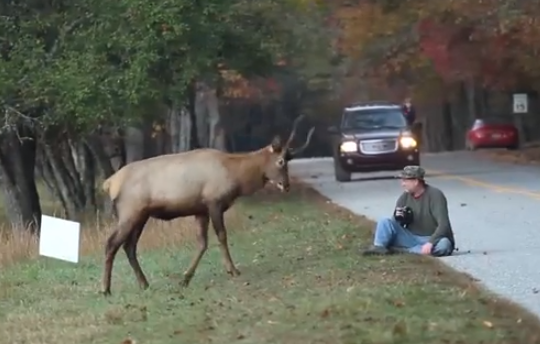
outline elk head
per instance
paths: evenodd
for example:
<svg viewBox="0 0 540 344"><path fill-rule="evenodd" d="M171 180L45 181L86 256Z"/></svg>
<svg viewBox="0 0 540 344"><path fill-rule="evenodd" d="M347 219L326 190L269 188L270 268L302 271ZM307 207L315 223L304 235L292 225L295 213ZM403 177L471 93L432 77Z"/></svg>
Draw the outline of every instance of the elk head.
<svg viewBox="0 0 540 344"><path fill-rule="evenodd" d="M296 134L297 127L298 123L304 118L303 114L295 119L292 130L287 141L284 145L279 135L275 137L269 147L269 149L271 156L266 165L264 170L265 178L283 192L288 192L290 187L288 167L288 162L294 158L297 155L305 150L309 146L315 127L311 128L308 134L304 145L296 149L291 149L290 146Z"/></svg>

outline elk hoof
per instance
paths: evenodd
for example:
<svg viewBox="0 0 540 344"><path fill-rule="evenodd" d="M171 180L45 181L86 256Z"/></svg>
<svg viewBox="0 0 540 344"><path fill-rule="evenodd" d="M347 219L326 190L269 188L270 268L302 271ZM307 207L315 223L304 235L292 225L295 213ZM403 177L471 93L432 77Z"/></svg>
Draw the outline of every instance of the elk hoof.
<svg viewBox="0 0 540 344"><path fill-rule="evenodd" d="M108 288L107 290L103 290L98 293L105 297L111 296L111 292Z"/></svg>
<svg viewBox="0 0 540 344"><path fill-rule="evenodd" d="M181 281L181 286L184 287L188 287L193 277L193 275L184 275L184 278L182 282Z"/></svg>
<svg viewBox="0 0 540 344"><path fill-rule="evenodd" d="M241 274L241 273L238 269L234 268L227 271L227 273L231 276L240 276Z"/></svg>

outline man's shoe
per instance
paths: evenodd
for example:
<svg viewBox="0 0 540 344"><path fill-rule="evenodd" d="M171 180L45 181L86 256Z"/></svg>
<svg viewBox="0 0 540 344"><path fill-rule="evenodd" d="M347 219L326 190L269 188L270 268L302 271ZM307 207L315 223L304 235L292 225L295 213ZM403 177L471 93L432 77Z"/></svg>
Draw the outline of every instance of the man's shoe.
<svg viewBox="0 0 540 344"><path fill-rule="evenodd" d="M362 255L366 256L381 255L387 255L391 253L387 248L380 246L371 246L370 248L362 252Z"/></svg>
<svg viewBox="0 0 540 344"><path fill-rule="evenodd" d="M409 254L410 252L407 248L401 247L391 247L387 249L389 250L391 254Z"/></svg>

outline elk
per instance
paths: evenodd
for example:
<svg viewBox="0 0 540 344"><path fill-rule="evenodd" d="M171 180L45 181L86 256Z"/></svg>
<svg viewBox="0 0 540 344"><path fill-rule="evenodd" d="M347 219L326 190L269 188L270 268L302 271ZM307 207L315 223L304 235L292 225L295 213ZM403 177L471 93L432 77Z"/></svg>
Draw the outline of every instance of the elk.
<svg viewBox="0 0 540 344"><path fill-rule="evenodd" d="M198 226L196 234L198 250L184 274L182 285L187 287L192 279L199 263L207 249L209 223L212 222L219 244L225 269L232 276L240 276L240 271L235 267L228 248L226 228L224 222L224 214L239 197L249 195L261 189L269 182L283 192L288 192L290 187L288 171L288 162L307 148L310 143L314 128L310 129L305 142L302 146L294 150L289 147L295 136L297 127L303 115L295 119L288 139L284 145L277 135L267 147L251 152L233 154L210 148L198 149L180 153L163 155L134 162L126 165L103 182L103 190L110 196L117 218L117 226L106 242L102 290L103 295L110 295L111 279L114 260L118 249L122 246L140 287L144 290L150 286L137 259L137 245L145 225L150 218L168 221L181 217L194 216Z"/></svg>

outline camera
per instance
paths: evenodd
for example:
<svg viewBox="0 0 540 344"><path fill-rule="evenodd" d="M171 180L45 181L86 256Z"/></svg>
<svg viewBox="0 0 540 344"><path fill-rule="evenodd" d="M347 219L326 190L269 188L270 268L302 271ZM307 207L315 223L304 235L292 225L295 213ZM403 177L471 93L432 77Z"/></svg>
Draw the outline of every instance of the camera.
<svg viewBox="0 0 540 344"><path fill-rule="evenodd" d="M413 222L414 218L413 212L411 208L406 206L404 207L399 207L395 209L394 214L394 218L402 227L406 228Z"/></svg>

